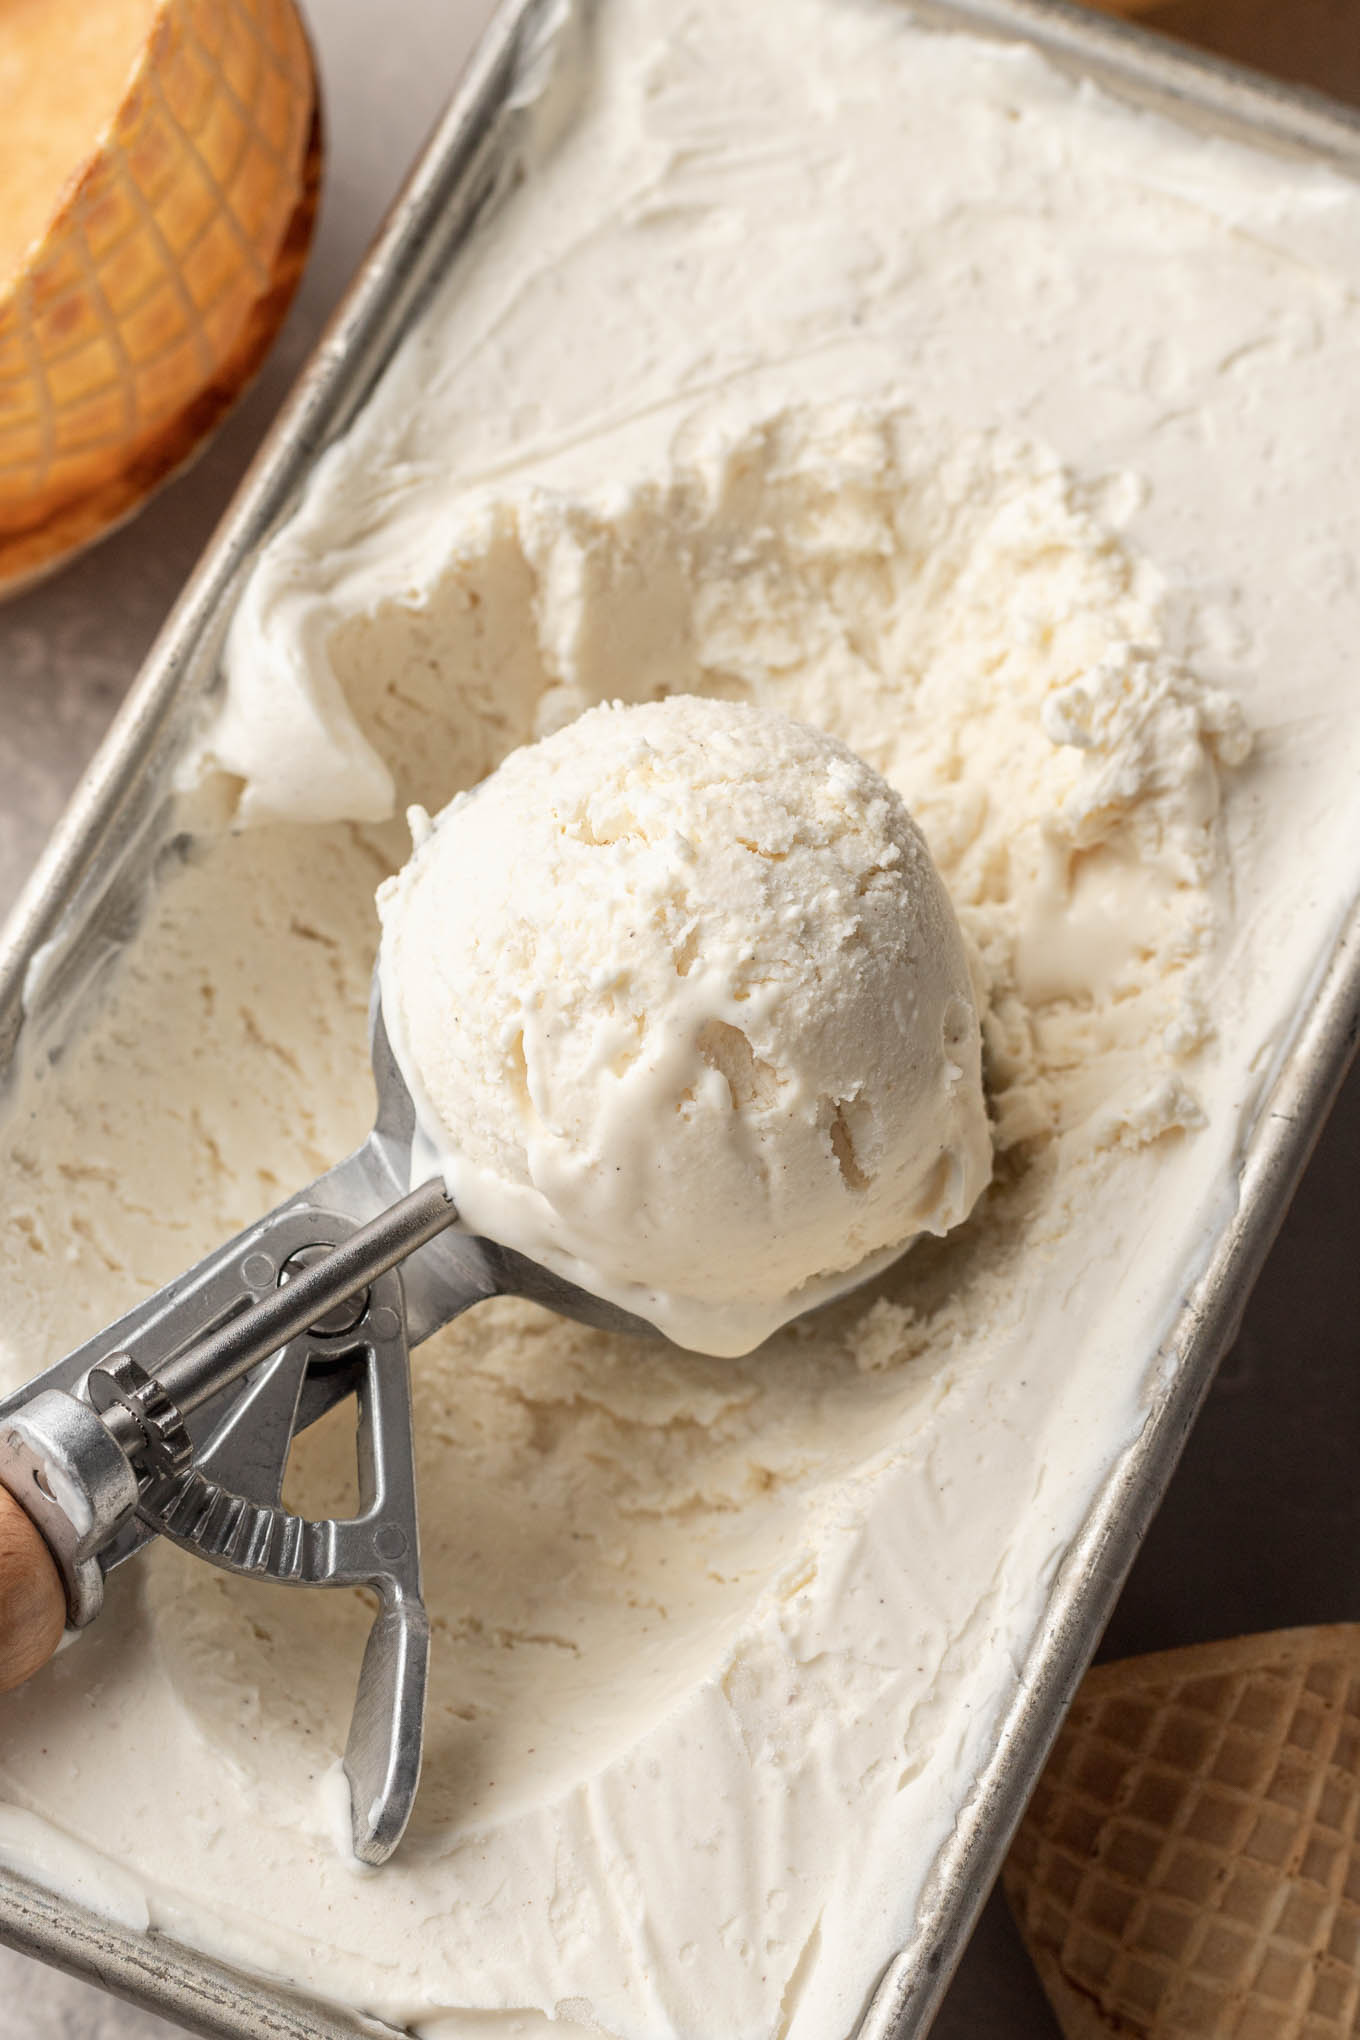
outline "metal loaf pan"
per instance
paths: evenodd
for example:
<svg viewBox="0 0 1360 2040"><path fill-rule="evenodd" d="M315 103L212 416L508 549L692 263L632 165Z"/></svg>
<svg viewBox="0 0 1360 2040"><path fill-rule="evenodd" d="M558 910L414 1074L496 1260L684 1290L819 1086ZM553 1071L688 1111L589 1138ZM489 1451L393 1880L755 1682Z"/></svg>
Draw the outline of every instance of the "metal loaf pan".
<svg viewBox="0 0 1360 2040"><path fill-rule="evenodd" d="M174 764L215 673L233 595L263 539L289 509L319 452L351 423L437 278L504 192L526 174L534 138L524 85L563 23L563 0L502 0L465 77L136 681L0 940L0 1070L83 994L129 931L166 829ZM927 2029L1067 1705L1085 1668L1271 1242L1360 1032L1360 909L1355 912L1309 993L1238 1157L1239 1196L1165 1343L1159 1390L1143 1432L1103 1485L1062 1570L1000 1735L935 1866L912 1939L890 1966L860 2027L859 2040L904 2040ZM1312 95L1283 88L1053 0L930 0L917 11L930 23L1033 41L1060 65L1191 125L1360 172L1360 120ZM202 2033L251 2040L354 2040L391 2030L357 2013L301 1997L205 1957L163 1935L132 1933L0 1869L0 1939Z"/></svg>

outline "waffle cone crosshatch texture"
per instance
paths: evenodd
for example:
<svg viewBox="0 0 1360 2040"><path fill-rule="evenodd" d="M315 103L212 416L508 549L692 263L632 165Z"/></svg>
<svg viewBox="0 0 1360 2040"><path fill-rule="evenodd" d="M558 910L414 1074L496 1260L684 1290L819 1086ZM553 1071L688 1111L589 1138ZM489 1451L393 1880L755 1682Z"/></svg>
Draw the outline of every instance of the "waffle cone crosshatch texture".
<svg viewBox="0 0 1360 2040"><path fill-rule="evenodd" d="M1360 2025L1360 1625L1335 1625L1214 1643L1105 1666L1087 1676L1016 1838L1004 1874L1004 1888L1067 2040L1340 2040Z"/></svg>
<svg viewBox="0 0 1360 2040"><path fill-rule="evenodd" d="M320 175L320 123L310 49L293 0L160 0L140 43L126 48L128 71L112 82L103 130L93 129L27 246L0 255L0 594L28 582L120 520L194 451L260 365L292 298L310 242ZM21 79L27 63L36 100L63 93L63 65L85 56L79 22L29 4L13 22L3 58ZM57 37L63 26L76 36L72 61ZM35 202L28 191L14 201L17 218Z"/></svg>

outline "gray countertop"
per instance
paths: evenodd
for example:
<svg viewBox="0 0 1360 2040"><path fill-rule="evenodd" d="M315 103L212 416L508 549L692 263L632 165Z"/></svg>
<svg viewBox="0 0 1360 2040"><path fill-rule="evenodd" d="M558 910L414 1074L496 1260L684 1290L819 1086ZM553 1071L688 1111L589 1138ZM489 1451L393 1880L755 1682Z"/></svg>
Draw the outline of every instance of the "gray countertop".
<svg viewBox="0 0 1360 2040"><path fill-rule="evenodd" d="M489 0L385 0L377 35L373 0L308 0L326 97L329 156L318 242L297 304L261 379L202 458L130 525L35 590L0 609L0 913L10 904L279 402L354 267L419 140L438 112L490 7ZM1360 1484L1353 1475L1360 1406L1355 1327L1360 1321L1360 1258L1356 1235L1360 1071L1345 1089L1106 1635L1102 1656L1119 1656L1265 1628L1360 1617L1353 1553L1360 1548ZM1295 0L1285 36L1277 0L1172 0L1155 19L1242 57L1258 55L1308 82L1360 93L1352 0ZM993 1896L934 2031L943 2040L1054 2040L1057 2030L1002 1902ZM173 2029L82 1985L0 1949L0 2040L150 2040Z"/></svg>

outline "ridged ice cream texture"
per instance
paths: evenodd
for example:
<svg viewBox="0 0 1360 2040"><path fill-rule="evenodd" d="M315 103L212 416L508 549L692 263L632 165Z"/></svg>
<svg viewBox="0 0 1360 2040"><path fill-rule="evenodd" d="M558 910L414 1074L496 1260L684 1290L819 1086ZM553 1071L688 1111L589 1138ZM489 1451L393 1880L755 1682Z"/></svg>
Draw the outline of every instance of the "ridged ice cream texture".
<svg viewBox="0 0 1360 2040"><path fill-rule="evenodd" d="M707 441L628 489L504 491L466 504L437 589L353 615L331 640L354 725L412 805L471 790L510 752L668 674L715 700L747 685L763 706L838 735L909 798L978 963L996 1174L971 1217L845 1297L733 1359L600 1334L508 1299L467 1312L414 1356L422 1551L434 1636L426 1765L407 1843L381 1874L358 1880L336 1858L331 1775L370 1611L345 1595L270 1596L165 1549L114 1579L112 1618L10 1704L0 1853L103 1905L436 2035L599 2031L645 2040L849 2033L966 1788L1046 1583L1103 1464L1140 1417L1125 1320L1103 1307L1124 1266L1130 1208L1145 1241L1199 1124L1221 760L1243 754L1241 715L1167 646L1159 577L1111 523L1120 499L1012 435L941 442L892 405L797 408ZM407 858L402 819L212 826L238 789L209 772L197 797L199 837L167 882L98 1022L25 1087L4 1150L16 1224L4 1242L13 1377L251 1219L362 1137L370 1104L362 1022L374 956L373 885ZM111 1736L143 1753L134 1789L110 1797L36 1755L84 1734L92 1680ZM352 1483L353 1433L330 1419L299 1441L286 1490L295 1507L342 1508Z"/></svg>
<svg viewBox="0 0 1360 2040"><path fill-rule="evenodd" d="M419 835L411 861L381 889L381 990L386 1029L466 1230L495 1238L655 1324L682 1345L714 1354L746 1352L786 1321L875 1273L920 1233L944 1234L966 1217L991 1174L991 1146L981 1082L979 1030L962 935L922 836L894 791L843 743L767 709L680 695L658 703L598 706L540 743L519 749Z"/></svg>

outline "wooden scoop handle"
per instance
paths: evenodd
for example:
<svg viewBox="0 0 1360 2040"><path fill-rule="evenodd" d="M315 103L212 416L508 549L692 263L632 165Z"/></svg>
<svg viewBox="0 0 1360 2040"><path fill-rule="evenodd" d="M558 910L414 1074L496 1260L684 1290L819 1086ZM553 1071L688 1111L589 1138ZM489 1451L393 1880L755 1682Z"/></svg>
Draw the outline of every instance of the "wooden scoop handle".
<svg viewBox="0 0 1360 2040"><path fill-rule="evenodd" d="M20 1686L48 1661L60 1641L66 1622L66 1598L61 1576L40 1531L7 1490L0 1488L0 1693Z"/></svg>

